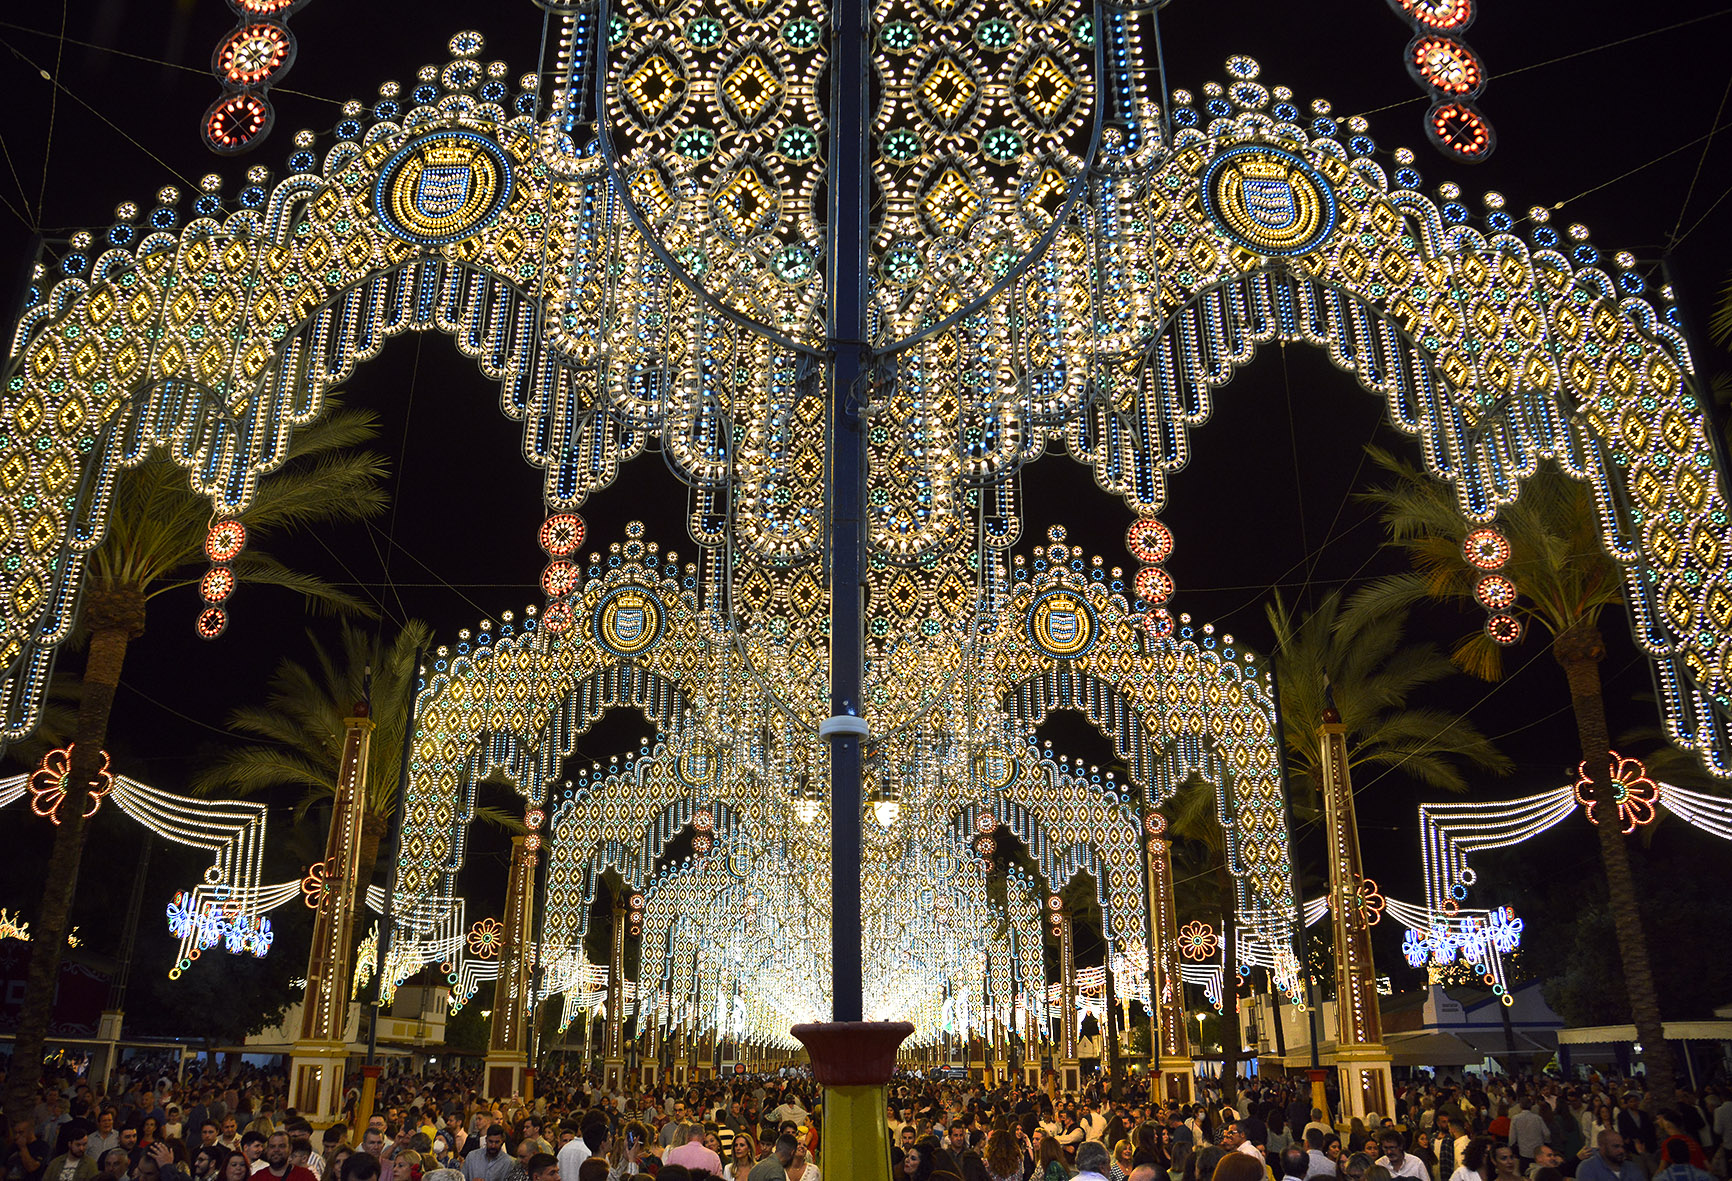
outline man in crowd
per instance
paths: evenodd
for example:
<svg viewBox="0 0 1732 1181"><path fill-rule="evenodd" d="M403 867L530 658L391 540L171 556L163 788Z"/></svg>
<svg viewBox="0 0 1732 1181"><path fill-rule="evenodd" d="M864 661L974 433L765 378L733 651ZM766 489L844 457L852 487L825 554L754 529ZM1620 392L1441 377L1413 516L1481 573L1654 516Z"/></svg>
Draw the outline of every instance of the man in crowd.
<svg viewBox="0 0 1732 1181"><path fill-rule="evenodd" d="M1077 1171L1072 1181L1107 1181L1106 1175L1109 1168L1109 1157L1107 1147L1097 1140L1087 1140L1078 1147L1075 1160Z"/></svg>
<svg viewBox="0 0 1732 1181"><path fill-rule="evenodd" d="M526 1166L529 1181L559 1181L558 1163L555 1157L549 1153L541 1152L531 1156Z"/></svg>
<svg viewBox="0 0 1732 1181"><path fill-rule="evenodd" d="M111 1106L103 1109L97 1117L95 1129L88 1138L87 1153L94 1159L100 1162L104 1153L119 1146L119 1134L115 1127L115 1111Z"/></svg>
<svg viewBox="0 0 1732 1181"><path fill-rule="evenodd" d="M1564 1164L1564 1156L1549 1144L1542 1144L1537 1152L1535 1160L1527 1171L1528 1181L1535 1181L1541 1169L1554 1169L1562 1171Z"/></svg>
<svg viewBox="0 0 1732 1181"><path fill-rule="evenodd" d="M751 1170L747 1177L747 1181L787 1181L787 1169L793 1160L797 1143L792 1136L782 1135L776 1141L772 1152L757 1163Z"/></svg>
<svg viewBox="0 0 1732 1181"><path fill-rule="evenodd" d="M11 1145L6 1161L4 1175L5 1181L41 1181L49 1158L50 1150L48 1144L37 1136L32 1120L26 1118L18 1120L13 1124Z"/></svg>
<svg viewBox="0 0 1732 1181"><path fill-rule="evenodd" d="M704 1145L706 1131L701 1124L690 1125L686 1142L668 1149L663 1155L663 1165L682 1165L694 1171L701 1169L707 1170L714 1176L720 1176L722 1167L721 1156Z"/></svg>
<svg viewBox="0 0 1732 1181"><path fill-rule="evenodd" d="M43 1181L93 1181L97 1172L96 1159L87 1152L91 1127L83 1120L73 1120L68 1122L61 1134L67 1151L50 1161L44 1174Z"/></svg>
<svg viewBox="0 0 1732 1181"><path fill-rule="evenodd" d="M1430 1173L1424 1162L1405 1152L1405 1138L1402 1133L1393 1129L1385 1129L1379 1133L1378 1142L1383 1154L1374 1163L1387 1169L1393 1178L1406 1177L1421 1181L1429 1181Z"/></svg>
<svg viewBox="0 0 1732 1181"><path fill-rule="evenodd" d="M1280 1155L1281 1181L1307 1181L1310 1164L1308 1151L1295 1143L1288 1146Z"/></svg>
<svg viewBox="0 0 1732 1181"><path fill-rule="evenodd" d="M103 1152L97 1157L99 1181L128 1181L131 1169L131 1161L129 1156L122 1148L114 1147Z"/></svg>
<svg viewBox="0 0 1732 1181"><path fill-rule="evenodd" d="M1540 1146L1548 1140L1550 1133L1544 1121L1530 1103L1513 1107L1510 1122L1510 1141L1524 1167L1536 1160Z"/></svg>
<svg viewBox="0 0 1732 1181"><path fill-rule="evenodd" d="M466 1181L504 1181L512 1170L513 1160L503 1151L504 1129L500 1126L491 1124L485 1130L483 1144L473 1149L464 1159L463 1173Z"/></svg>
<svg viewBox="0 0 1732 1181"><path fill-rule="evenodd" d="M249 1130L240 1137L240 1151L242 1156L248 1163L249 1172L256 1172L263 1167L263 1156L267 1140L264 1134L256 1131Z"/></svg>
<svg viewBox="0 0 1732 1181"><path fill-rule="evenodd" d="M267 1138L264 1153L264 1168L254 1171L253 1176L259 1181L317 1181L312 1172L304 1166L295 1166L290 1162L291 1144L287 1131L275 1131Z"/></svg>
<svg viewBox="0 0 1732 1181"><path fill-rule="evenodd" d="M1577 1181L1645 1181L1643 1172L1636 1163L1628 1159L1624 1137L1616 1129L1605 1129L1598 1134L1595 1152L1579 1163L1576 1174Z"/></svg>

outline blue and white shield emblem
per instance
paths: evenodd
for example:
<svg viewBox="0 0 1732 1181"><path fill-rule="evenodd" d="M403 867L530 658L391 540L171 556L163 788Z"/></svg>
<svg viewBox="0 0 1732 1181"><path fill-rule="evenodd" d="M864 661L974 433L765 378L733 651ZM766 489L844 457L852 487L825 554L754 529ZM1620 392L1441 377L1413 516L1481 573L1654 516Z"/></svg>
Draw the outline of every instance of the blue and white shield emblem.
<svg viewBox="0 0 1732 1181"><path fill-rule="evenodd" d="M472 168L468 164L456 165L429 165L423 168L417 180L414 195L414 206L417 212L430 219L446 218L460 211L469 199L473 182Z"/></svg>
<svg viewBox="0 0 1732 1181"><path fill-rule="evenodd" d="M1288 180L1274 179L1260 179L1245 177L1243 183L1244 211L1259 224L1271 230L1279 231L1291 228L1300 217L1299 205L1293 186Z"/></svg>
<svg viewBox="0 0 1732 1181"><path fill-rule="evenodd" d="M1074 610L1054 609L1047 614L1047 628L1050 639L1056 646L1066 646L1075 642L1079 634L1079 623L1077 614Z"/></svg>
<svg viewBox="0 0 1732 1181"><path fill-rule="evenodd" d="M635 642L643 635L647 622L646 611L641 607L629 607L623 606L616 609L613 621L613 628L615 635L620 642L628 644Z"/></svg>

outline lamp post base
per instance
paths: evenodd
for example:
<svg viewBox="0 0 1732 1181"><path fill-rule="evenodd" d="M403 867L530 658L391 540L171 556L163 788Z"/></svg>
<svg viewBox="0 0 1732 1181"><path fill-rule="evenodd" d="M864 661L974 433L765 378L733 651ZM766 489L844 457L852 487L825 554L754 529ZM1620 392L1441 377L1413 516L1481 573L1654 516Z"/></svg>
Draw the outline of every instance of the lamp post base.
<svg viewBox="0 0 1732 1181"><path fill-rule="evenodd" d="M824 1088L821 1131L828 1181L882 1181L890 1172L889 1143L885 1121L886 1086L895 1068L897 1049L915 1028L902 1022L842 1022L795 1025L790 1032L807 1047L815 1080Z"/></svg>

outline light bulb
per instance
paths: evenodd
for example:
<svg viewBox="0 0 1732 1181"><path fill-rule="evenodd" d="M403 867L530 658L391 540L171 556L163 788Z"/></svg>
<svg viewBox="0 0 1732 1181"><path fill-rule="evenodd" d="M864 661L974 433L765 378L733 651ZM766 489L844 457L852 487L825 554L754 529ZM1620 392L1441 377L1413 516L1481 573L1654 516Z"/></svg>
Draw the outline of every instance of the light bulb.
<svg viewBox="0 0 1732 1181"><path fill-rule="evenodd" d="M888 829L896 823L900 813L900 802L893 798L882 798L872 802L872 810L875 818L881 827Z"/></svg>
<svg viewBox="0 0 1732 1181"><path fill-rule="evenodd" d="M811 824L816 820L819 814L820 806L818 800L808 797L803 797L795 801L794 809L797 819L803 824Z"/></svg>

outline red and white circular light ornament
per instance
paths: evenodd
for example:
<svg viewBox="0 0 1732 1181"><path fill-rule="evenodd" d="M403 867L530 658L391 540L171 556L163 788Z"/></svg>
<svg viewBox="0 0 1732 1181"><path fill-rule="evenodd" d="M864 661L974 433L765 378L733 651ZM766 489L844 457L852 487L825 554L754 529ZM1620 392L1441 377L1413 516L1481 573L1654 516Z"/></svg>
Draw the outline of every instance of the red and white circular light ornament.
<svg viewBox="0 0 1732 1181"><path fill-rule="evenodd" d="M1506 537L1497 528L1481 527L1470 531L1464 540L1463 553L1466 561L1478 569L1490 571L1499 569L1507 563L1511 555L1511 547Z"/></svg>
<svg viewBox="0 0 1732 1181"><path fill-rule="evenodd" d="M224 95L211 105L204 114L201 130L207 148L220 155L239 155L257 146L265 137L274 123L275 110L261 93L242 91Z"/></svg>
<svg viewBox="0 0 1732 1181"><path fill-rule="evenodd" d="M1488 616L1485 625L1485 632L1490 639L1502 646L1510 646L1520 641L1523 629L1520 620L1511 614L1500 612Z"/></svg>
<svg viewBox="0 0 1732 1181"><path fill-rule="evenodd" d="M579 569L571 561L557 560L548 565L542 574L541 583L544 593L551 599L562 599L571 594L578 586L580 579Z"/></svg>
<svg viewBox="0 0 1732 1181"><path fill-rule="evenodd" d="M1173 552L1174 540L1170 529L1158 519L1153 517L1141 517L1126 530L1126 543L1128 552L1139 562L1145 565L1155 565L1164 562Z"/></svg>
<svg viewBox="0 0 1732 1181"><path fill-rule="evenodd" d="M1175 587L1172 577L1160 566L1148 566L1139 570L1133 582L1133 587L1137 597L1149 603L1158 605L1167 602L1173 595Z"/></svg>
<svg viewBox="0 0 1732 1181"><path fill-rule="evenodd" d="M1513 605L1519 593L1513 581L1501 574L1491 574L1480 578L1476 585L1475 593L1478 600L1488 611L1502 611Z"/></svg>
<svg viewBox="0 0 1732 1181"><path fill-rule="evenodd" d="M247 89L270 85L287 73L296 56L296 40L286 27L274 21L260 21L244 24L231 31L216 47L212 60L213 74L226 86L233 89Z"/></svg>
<svg viewBox="0 0 1732 1181"><path fill-rule="evenodd" d="M540 529L538 539L543 550L552 558L569 558L580 549L584 541L586 530L582 517L574 513L560 513L547 518Z"/></svg>
<svg viewBox="0 0 1732 1181"><path fill-rule="evenodd" d="M1477 15L1475 0L1388 0L1395 12L1419 28L1437 31L1460 32L1470 26Z"/></svg>
<svg viewBox="0 0 1732 1181"><path fill-rule="evenodd" d="M1489 122L1470 101L1452 101L1433 105L1426 117L1426 131L1433 144L1448 156L1466 163L1476 163L1487 159L1496 148L1495 133Z"/></svg>
<svg viewBox="0 0 1732 1181"><path fill-rule="evenodd" d="M230 562L245 548L247 535L245 527L241 521L231 518L217 521L208 530L204 545L206 556L213 562Z"/></svg>
<svg viewBox="0 0 1732 1181"><path fill-rule="evenodd" d="M237 580L231 568L226 565L217 565L210 568L200 580L200 593L205 602L214 604L226 601L233 593L237 585Z"/></svg>
<svg viewBox="0 0 1732 1181"><path fill-rule="evenodd" d="M1483 91L1486 80L1485 71L1476 53L1464 43L1454 38L1440 35L1423 35L1409 44L1407 64L1410 74L1419 85L1440 95L1456 99L1471 99Z"/></svg>

